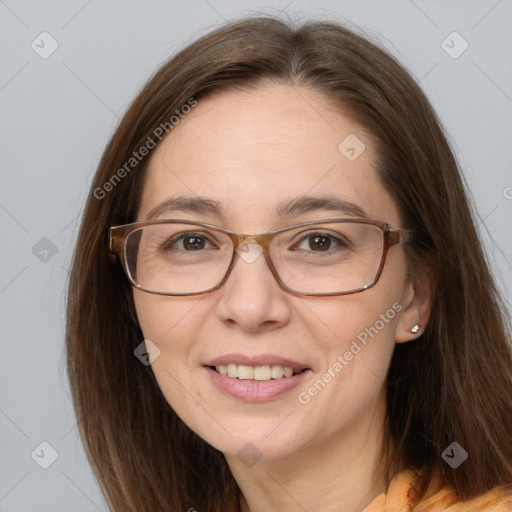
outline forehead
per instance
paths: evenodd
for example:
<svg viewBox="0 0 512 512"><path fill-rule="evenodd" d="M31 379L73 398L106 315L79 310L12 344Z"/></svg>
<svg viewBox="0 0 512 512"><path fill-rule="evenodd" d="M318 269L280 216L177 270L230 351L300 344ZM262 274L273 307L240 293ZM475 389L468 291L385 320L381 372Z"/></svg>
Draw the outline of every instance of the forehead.
<svg viewBox="0 0 512 512"><path fill-rule="evenodd" d="M320 94L308 89L283 85L268 85L252 89L224 91L199 101L197 106L187 115L159 145L152 156L146 174L138 218L143 220L156 205L172 196L183 196L209 198L220 203L230 222L230 227L240 224L245 229L266 229L269 224L273 225L282 204L301 197L330 195L357 204L371 217L397 224L398 216L396 205L380 182L375 171L376 159L370 134L366 132Z"/></svg>

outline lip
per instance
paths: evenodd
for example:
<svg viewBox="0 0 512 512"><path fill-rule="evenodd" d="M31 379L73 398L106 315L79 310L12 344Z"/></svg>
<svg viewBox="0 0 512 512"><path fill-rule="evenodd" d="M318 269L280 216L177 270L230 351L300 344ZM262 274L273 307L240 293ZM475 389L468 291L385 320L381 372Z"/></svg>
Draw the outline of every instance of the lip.
<svg viewBox="0 0 512 512"><path fill-rule="evenodd" d="M290 377L283 377L279 379L272 379L267 381L243 380L222 375L205 365L205 371L207 371L213 384L224 393L239 400L250 403L259 403L272 400L300 385L310 372L309 369Z"/></svg>
<svg viewBox="0 0 512 512"><path fill-rule="evenodd" d="M227 354L205 362L204 367L215 386L224 393L239 400L250 403L259 403L272 400L300 385L311 371L307 364L302 363L271 354L262 354L255 356L249 356L241 354ZM252 366L277 365L290 367L296 372L302 372L290 377L283 377L279 379L271 379L267 381L245 380L230 377L219 374L212 367L231 363Z"/></svg>
<svg viewBox="0 0 512 512"><path fill-rule="evenodd" d="M228 354L221 356L204 363L206 367L231 364L231 363L239 365L255 366L274 365L278 365L290 367L296 372L300 372L305 369L309 369L307 364L302 363L270 354L262 354L255 356L248 356L241 354Z"/></svg>

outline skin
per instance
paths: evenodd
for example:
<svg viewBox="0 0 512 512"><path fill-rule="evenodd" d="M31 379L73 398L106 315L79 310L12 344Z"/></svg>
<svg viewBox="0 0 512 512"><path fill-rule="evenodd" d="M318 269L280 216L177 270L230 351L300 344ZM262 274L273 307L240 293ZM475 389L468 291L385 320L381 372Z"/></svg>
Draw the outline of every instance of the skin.
<svg viewBox="0 0 512 512"><path fill-rule="evenodd" d="M152 340L161 352L151 366L166 400L192 430L224 454L243 494L242 510L315 510L332 511L359 512L386 488L380 451L386 410L385 379L395 343L407 342L420 335L409 332L412 325L426 326L430 310L430 287L427 279L407 280L403 246L391 247L380 280L373 288L352 295L328 297L296 297L280 288L262 256L250 264L239 258L225 286L211 293L189 297L167 297L134 290L135 305L144 337ZM396 203L377 178L371 137L313 90L266 83L254 89L225 91L202 100L154 151L147 171L137 220L144 220L154 207L172 195L199 196L221 201L226 215L222 219L206 212L176 211L164 213L158 217L203 221L244 233L262 233L299 222L348 216L321 210L279 219L275 208L284 200L302 196L329 194L356 204L365 210L369 218L385 221L395 227L403 227ZM213 385L203 365L207 360L230 353L257 354L269 353L305 363L311 370L301 386L264 403L247 403L225 395ZM306 406L298 401L298 393L309 388L348 349L359 334L378 320L396 302L403 308ZM367 149L352 163L337 148L349 134L356 134ZM251 468L237 457L237 453L250 441L263 457Z"/></svg>

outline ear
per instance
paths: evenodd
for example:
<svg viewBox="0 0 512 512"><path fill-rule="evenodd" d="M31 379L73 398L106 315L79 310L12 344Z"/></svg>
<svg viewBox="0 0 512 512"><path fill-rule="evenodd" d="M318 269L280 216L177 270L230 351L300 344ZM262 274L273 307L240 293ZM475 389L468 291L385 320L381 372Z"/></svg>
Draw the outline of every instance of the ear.
<svg viewBox="0 0 512 512"><path fill-rule="evenodd" d="M422 335L430 318L433 290L433 278L432 273L422 269L409 279L405 286L401 303L403 308L396 326L395 339L397 343L403 343L417 338ZM419 328L416 333L410 330L417 325Z"/></svg>

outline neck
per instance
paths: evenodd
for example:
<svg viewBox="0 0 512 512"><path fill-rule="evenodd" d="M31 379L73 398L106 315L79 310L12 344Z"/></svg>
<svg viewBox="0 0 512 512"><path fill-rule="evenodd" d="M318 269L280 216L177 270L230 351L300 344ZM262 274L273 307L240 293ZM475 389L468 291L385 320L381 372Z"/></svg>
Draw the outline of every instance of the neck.
<svg viewBox="0 0 512 512"><path fill-rule="evenodd" d="M358 422L349 432L345 429L320 440L316 440L300 450L282 458L270 460L262 459L250 469L235 457L226 457L231 470L242 492L241 507L242 512L260 512L270 510L278 510L282 512L302 510L321 510L325 512L360 512L379 494L386 491L385 468L382 456L383 432L385 410L375 412L371 418Z"/></svg>

